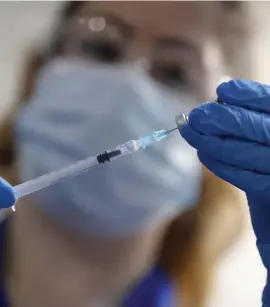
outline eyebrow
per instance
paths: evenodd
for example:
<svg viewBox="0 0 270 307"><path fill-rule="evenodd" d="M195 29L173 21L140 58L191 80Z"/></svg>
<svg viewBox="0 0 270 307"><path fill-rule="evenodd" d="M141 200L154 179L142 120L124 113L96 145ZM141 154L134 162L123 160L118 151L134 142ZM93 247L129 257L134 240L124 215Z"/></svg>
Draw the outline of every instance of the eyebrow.
<svg viewBox="0 0 270 307"><path fill-rule="evenodd" d="M198 46L194 43L189 40L190 39L183 38L163 37L159 37L161 38L157 38L155 44L157 48L164 49L162 48L167 49L176 48L181 49L185 51L197 53L199 50Z"/></svg>

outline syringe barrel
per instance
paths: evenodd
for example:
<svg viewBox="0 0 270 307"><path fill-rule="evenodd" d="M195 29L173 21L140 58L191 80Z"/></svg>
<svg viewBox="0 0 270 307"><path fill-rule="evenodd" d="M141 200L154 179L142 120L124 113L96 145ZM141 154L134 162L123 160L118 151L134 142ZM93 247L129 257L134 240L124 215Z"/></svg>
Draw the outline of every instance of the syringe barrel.
<svg viewBox="0 0 270 307"><path fill-rule="evenodd" d="M111 161L124 155L130 154L134 152L139 150L139 141L131 140L127 142L118 146L112 150L106 151L105 153L94 156L78 162L74 164L60 170L52 172L48 174L43 175L37 178L18 185L14 187L17 198L20 198L24 196L28 195L45 188L57 183L69 177L77 175L89 170L91 168L100 164Z"/></svg>
<svg viewBox="0 0 270 307"><path fill-rule="evenodd" d="M43 175L32 180L25 182L14 187L17 198L21 198L22 197L33 193L39 190L43 189L61 181L68 177L77 175L99 164L96 157L93 156L62 169L57 171L52 172L48 174Z"/></svg>

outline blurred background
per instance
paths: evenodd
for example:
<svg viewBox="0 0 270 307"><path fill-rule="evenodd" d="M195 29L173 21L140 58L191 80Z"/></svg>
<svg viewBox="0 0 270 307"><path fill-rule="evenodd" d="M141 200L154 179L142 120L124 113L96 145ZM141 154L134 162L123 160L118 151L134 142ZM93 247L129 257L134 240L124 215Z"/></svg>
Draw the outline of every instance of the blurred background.
<svg viewBox="0 0 270 307"><path fill-rule="evenodd" d="M0 96L1 116L6 112L16 96L18 88L17 83L23 59L32 43L36 43L43 44L46 40L53 24L57 11L62 3L58 1L46 2L40 1L38 2L0 2L0 37L1 41L0 56L0 81L1 94ZM261 292L263 288L265 277L265 273L260 261L255 245L255 239L252 232L249 220L247 217L244 232L234 245L226 254L220 262L215 275L211 297L209 301L208 307L237 307L241 306L250 307L257 307L261 306ZM250 42L248 50L239 45L238 50L239 54L238 61L241 61L241 57L248 56L250 60L251 74L252 78L265 82L270 82L270 41L268 32L269 26L270 28L268 15L270 11L270 3L255 1L246 3L246 17L250 26L249 31L249 38Z"/></svg>

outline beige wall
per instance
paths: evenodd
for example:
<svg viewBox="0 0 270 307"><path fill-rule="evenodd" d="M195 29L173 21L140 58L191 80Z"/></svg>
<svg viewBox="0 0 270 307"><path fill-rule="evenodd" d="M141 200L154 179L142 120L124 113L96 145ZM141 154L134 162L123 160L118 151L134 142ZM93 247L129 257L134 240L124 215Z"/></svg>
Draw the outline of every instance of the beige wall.
<svg viewBox="0 0 270 307"><path fill-rule="evenodd" d="M0 114L0 118L4 111L12 101L16 95L16 84L21 65L22 60L24 57L27 49L32 43L36 41L50 30L54 13L59 5L59 1L47 2L40 2L34 1L32 2L0 2L0 81L1 79L0 86L1 91L0 100L0 106L1 110Z"/></svg>
<svg viewBox="0 0 270 307"><path fill-rule="evenodd" d="M253 1L249 3L249 11L250 19L252 23L253 33L253 40L251 46L253 55L256 60L253 65L253 71L255 79L270 84L270 18L269 20L270 12L270 2L266 1Z"/></svg>

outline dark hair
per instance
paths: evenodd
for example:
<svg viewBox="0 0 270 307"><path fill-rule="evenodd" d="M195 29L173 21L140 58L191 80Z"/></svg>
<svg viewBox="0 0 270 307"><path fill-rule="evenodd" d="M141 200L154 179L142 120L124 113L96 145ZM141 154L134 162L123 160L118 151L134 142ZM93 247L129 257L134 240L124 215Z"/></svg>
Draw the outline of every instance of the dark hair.
<svg viewBox="0 0 270 307"><path fill-rule="evenodd" d="M59 15L57 23L55 30L53 34L47 50L44 55L45 58L49 57L53 55L60 55L62 52L63 40L64 38L60 35L59 34L64 23L75 15L78 10L85 4L90 3L90 1L68 1L64 3L59 12Z"/></svg>
<svg viewBox="0 0 270 307"><path fill-rule="evenodd" d="M229 11L227 12L232 12L239 11L242 7L242 3L239 1L222 1L221 4L222 2L222 7L223 9Z"/></svg>
<svg viewBox="0 0 270 307"><path fill-rule="evenodd" d="M69 1L65 3L61 11L61 15L60 18L61 20L65 20L69 18L74 15L74 14L80 7L86 3L88 3L91 1ZM242 3L238 1L221 1L222 7L225 10L229 12L236 11L237 11L242 7Z"/></svg>
<svg viewBox="0 0 270 307"><path fill-rule="evenodd" d="M60 16L60 22L64 21L69 18L73 16L78 9L83 5L89 2L90 1L69 1L65 3L61 11Z"/></svg>

